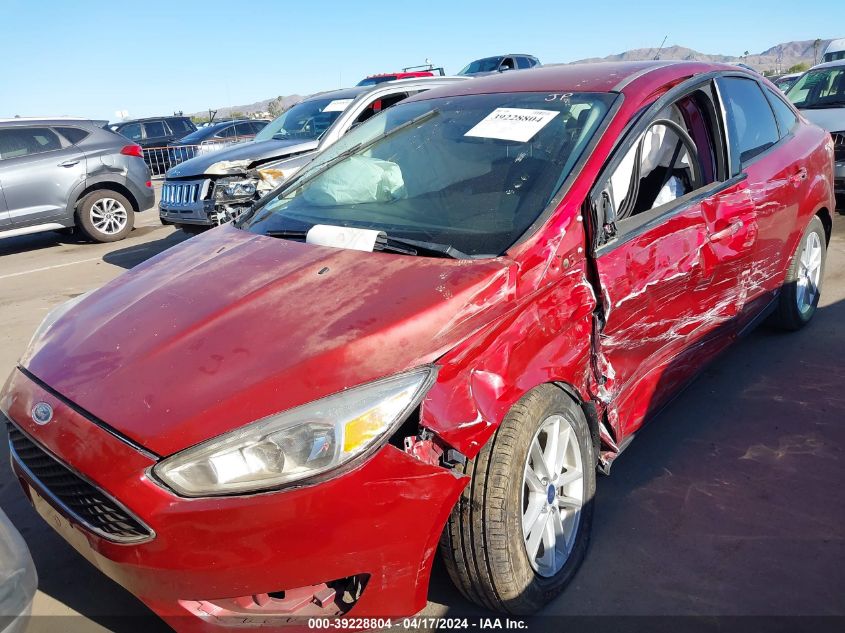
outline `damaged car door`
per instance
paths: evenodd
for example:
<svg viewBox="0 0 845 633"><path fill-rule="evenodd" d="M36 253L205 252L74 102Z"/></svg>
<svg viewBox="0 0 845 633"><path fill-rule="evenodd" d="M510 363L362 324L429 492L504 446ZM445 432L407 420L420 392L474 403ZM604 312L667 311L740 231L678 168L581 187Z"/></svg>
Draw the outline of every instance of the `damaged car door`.
<svg viewBox="0 0 845 633"><path fill-rule="evenodd" d="M738 282L739 273L753 262L756 227L754 204L742 177L730 178L721 116L712 82L707 81L685 88L676 89L650 107L609 162L591 198L596 214L595 263L601 301L596 321L595 342L601 397L608 406L608 417L618 439L629 437L656 408L704 363L728 345L731 320L741 311L745 298Z"/></svg>

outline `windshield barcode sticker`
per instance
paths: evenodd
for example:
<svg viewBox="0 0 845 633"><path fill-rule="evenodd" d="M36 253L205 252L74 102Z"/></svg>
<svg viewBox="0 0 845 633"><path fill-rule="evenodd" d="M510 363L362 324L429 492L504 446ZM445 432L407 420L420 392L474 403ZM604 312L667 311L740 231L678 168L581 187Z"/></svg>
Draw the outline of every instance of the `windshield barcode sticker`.
<svg viewBox="0 0 845 633"><path fill-rule="evenodd" d="M354 99L342 99L331 101L321 112L340 112L344 111L347 107Z"/></svg>
<svg viewBox="0 0 845 633"><path fill-rule="evenodd" d="M497 108L467 132L465 136L497 139L524 142L528 142L560 112L555 111L515 108Z"/></svg>

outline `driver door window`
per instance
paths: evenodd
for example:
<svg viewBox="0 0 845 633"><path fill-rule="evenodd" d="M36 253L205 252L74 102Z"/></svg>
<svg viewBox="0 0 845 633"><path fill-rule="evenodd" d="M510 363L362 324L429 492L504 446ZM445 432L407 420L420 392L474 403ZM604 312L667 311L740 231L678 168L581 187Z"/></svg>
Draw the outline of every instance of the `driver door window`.
<svg viewBox="0 0 845 633"><path fill-rule="evenodd" d="M627 151L611 175L605 188L605 194L613 212L616 223L622 224L633 219L672 204L709 185L716 181L719 149L715 142L718 131L713 115L715 109L705 92L698 91L664 108L650 123Z"/></svg>

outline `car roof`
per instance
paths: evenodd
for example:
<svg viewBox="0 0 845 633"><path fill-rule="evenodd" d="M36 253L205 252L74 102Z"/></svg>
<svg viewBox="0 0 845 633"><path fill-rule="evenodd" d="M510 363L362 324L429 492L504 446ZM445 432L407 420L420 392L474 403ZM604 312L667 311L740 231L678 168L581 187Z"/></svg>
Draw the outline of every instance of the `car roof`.
<svg viewBox="0 0 845 633"><path fill-rule="evenodd" d="M35 123L50 125L56 125L73 123L80 124L87 124L96 125L101 121L82 117L55 116L57 117L28 117L0 118L0 124L10 124L29 125ZM103 124L105 124L105 120L102 120Z"/></svg>
<svg viewBox="0 0 845 633"><path fill-rule="evenodd" d="M607 62L549 65L535 68L528 72L499 73L489 76L475 77L465 82L438 88L422 95L411 97L416 100L446 96L454 96L503 92L543 92L554 93L579 92L622 92L629 95L649 88L653 90L671 81L697 74L718 70L742 74L757 78L760 76L739 67L724 64L665 60L661 61Z"/></svg>
<svg viewBox="0 0 845 633"><path fill-rule="evenodd" d="M360 94L372 88L371 86L357 86L349 88L344 88L312 94L301 102L305 102L313 100L330 98L337 99L351 99L356 97Z"/></svg>
<svg viewBox="0 0 845 633"><path fill-rule="evenodd" d="M845 65L845 59L840 60L836 60L819 64L812 67L810 70L815 70L841 66Z"/></svg>
<svg viewBox="0 0 845 633"><path fill-rule="evenodd" d="M303 100L305 102L312 100L329 98L338 99L351 99L363 94L385 90L400 86L408 88L423 87L432 84L438 84L446 85L452 82L463 82L469 80L469 77L457 76L453 77L447 76L426 76L424 77L412 77L399 79L366 86L359 86L314 94Z"/></svg>
<svg viewBox="0 0 845 633"><path fill-rule="evenodd" d="M130 119L125 120L114 123L113 125L121 125L129 123L145 122L150 121L164 120L175 119L190 119L190 116L180 115L165 115L161 116L147 117L142 118Z"/></svg>

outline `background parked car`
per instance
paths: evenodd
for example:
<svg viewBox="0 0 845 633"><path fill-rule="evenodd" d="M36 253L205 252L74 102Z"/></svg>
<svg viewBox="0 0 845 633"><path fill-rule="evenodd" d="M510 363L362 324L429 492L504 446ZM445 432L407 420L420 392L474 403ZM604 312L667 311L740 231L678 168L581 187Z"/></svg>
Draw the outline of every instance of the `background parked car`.
<svg viewBox="0 0 845 633"><path fill-rule="evenodd" d="M801 77L802 73L791 73L783 75L772 80L772 81L781 91L786 92L794 85L797 80Z"/></svg>
<svg viewBox="0 0 845 633"><path fill-rule="evenodd" d="M409 96L465 78L444 77L390 82L368 87L356 87L321 93L299 103L266 126L256 137L255 141L191 159L170 170L162 190L159 215L163 223L180 225L187 228L214 226L227 221L249 206L261 190L264 176L255 171L259 166L272 164L273 174L267 174L273 185L288 177L344 135L349 129Z"/></svg>
<svg viewBox="0 0 845 633"><path fill-rule="evenodd" d="M818 65L803 74L786 94L805 117L830 132L834 140L835 162L834 184L837 200L837 210L845 215L845 59Z"/></svg>
<svg viewBox="0 0 845 633"><path fill-rule="evenodd" d="M156 117L130 120L111 125L111 129L138 144L145 149L144 157L153 174L157 175L162 174L170 167L167 163L167 153L152 149L166 147L172 142L198 130L189 117L181 116L171 116L169 117Z"/></svg>
<svg viewBox="0 0 845 633"><path fill-rule="evenodd" d="M256 134L262 130L270 122L265 120L232 120L213 123L200 128L177 141L170 142L167 150L169 167L174 166L198 155L215 151L230 145L254 140Z"/></svg>
<svg viewBox="0 0 845 633"><path fill-rule="evenodd" d="M0 238L78 226L90 239L100 242L118 241L130 233L134 224L134 214L154 206L154 194L150 180L150 173L142 157L142 147L90 121L78 119L11 119L0 122Z"/></svg>
<svg viewBox="0 0 845 633"><path fill-rule="evenodd" d="M520 70L533 68L540 65L539 59L534 56L525 54L507 54L479 59L472 62L459 71L457 75L484 75L511 70Z"/></svg>
<svg viewBox="0 0 845 633"><path fill-rule="evenodd" d="M4 513L0 509L0 633L22 633L28 624L27 618L31 612L32 601L37 588L37 574L26 543Z"/></svg>

